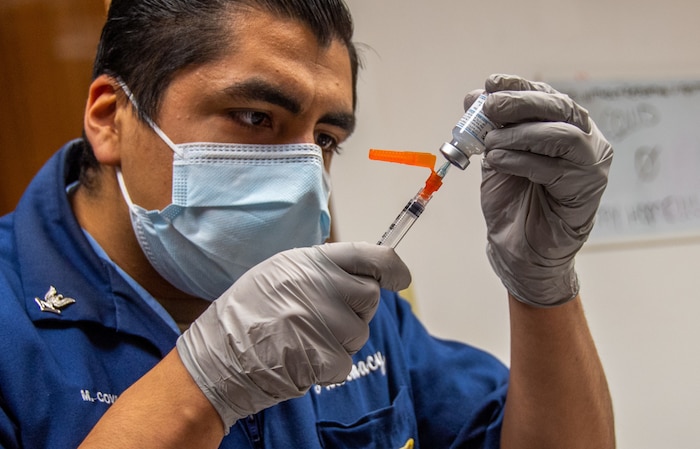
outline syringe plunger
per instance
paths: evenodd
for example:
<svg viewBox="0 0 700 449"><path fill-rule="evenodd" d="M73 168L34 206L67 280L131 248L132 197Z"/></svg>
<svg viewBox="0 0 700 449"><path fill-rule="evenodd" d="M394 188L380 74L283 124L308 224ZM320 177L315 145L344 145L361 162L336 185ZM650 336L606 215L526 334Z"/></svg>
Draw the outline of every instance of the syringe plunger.
<svg viewBox="0 0 700 449"><path fill-rule="evenodd" d="M376 244L395 248L418 218L422 214L429 199L423 198L419 193L409 201L401 212L392 223Z"/></svg>

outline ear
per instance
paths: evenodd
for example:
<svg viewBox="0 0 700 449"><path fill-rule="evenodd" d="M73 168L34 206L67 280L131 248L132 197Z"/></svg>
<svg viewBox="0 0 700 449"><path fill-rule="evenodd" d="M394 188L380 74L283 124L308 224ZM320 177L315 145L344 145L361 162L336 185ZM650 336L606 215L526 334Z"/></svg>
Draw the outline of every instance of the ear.
<svg viewBox="0 0 700 449"><path fill-rule="evenodd" d="M91 83L84 117L84 131L93 149L96 158L101 164L110 165L119 165L120 163L118 115L119 107L117 100L119 87L113 78L103 74L99 76Z"/></svg>

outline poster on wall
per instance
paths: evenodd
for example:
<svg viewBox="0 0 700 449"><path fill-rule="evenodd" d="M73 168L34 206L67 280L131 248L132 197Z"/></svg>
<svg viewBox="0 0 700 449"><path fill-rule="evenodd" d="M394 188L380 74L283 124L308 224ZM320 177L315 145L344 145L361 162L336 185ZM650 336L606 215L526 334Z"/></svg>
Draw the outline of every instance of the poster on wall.
<svg viewBox="0 0 700 449"><path fill-rule="evenodd" d="M614 156L607 189L603 197L589 243L612 243L694 236L700 236L700 111L700 81L616 82L583 82L551 83L559 91L565 93L589 111L590 115L613 146Z"/></svg>

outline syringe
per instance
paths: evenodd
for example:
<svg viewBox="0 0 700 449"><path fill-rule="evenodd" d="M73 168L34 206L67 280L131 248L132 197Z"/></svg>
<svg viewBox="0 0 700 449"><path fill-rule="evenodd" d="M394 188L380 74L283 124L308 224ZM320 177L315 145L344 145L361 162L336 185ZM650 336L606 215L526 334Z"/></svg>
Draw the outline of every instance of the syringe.
<svg viewBox="0 0 700 449"><path fill-rule="evenodd" d="M483 107L488 95L482 94L478 98L464 114L452 130L452 140L441 145L440 151L447 161L435 172L433 168L435 164L435 156L428 153L396 152L381 150L370 150L370 158L387 161L426 167L431 169L431 175L422 189L407 204L376 244L395 248L421 214L432 197L433 193L439 189L450 165L455 165L463 170L470 164L469 159L472 155L484 153L485 147L485 135L498 126L483 113Z"/></svg>
<svg viewBox="0 0 700 449"><path fill-rule="evenodd" d="M433 193L439 189L442 184L442 180L446 175L451 164L450 162L445 162L436 172L432 172L425 185L406 205L379 240L376 244L395 248L422 213L432 197Z"/></svg>

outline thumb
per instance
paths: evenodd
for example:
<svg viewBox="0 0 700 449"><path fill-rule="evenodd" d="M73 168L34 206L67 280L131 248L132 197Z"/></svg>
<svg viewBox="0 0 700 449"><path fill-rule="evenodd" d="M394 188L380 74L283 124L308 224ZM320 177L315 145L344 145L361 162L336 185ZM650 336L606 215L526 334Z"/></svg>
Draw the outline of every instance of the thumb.
<svg viewBox="0 0 700 449"><path fill-rule="evenodd" d="M316 247L322 254L349 274L370 277L377 281L382 288L395 291L407 288L411 281L411 274L407 267L392 248L372 244L364 242L340 242L321 245Z"/></svg>
<svg viewBox="0 0 700 449"><path fill-rule="evenodd" d="M476 90L473 90L466 94L463 101L463 106L465 111L467 111L478 98L484 91L480 89Z"/></svg>

